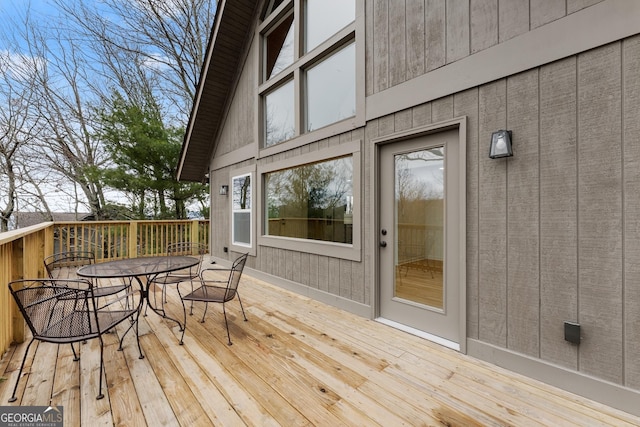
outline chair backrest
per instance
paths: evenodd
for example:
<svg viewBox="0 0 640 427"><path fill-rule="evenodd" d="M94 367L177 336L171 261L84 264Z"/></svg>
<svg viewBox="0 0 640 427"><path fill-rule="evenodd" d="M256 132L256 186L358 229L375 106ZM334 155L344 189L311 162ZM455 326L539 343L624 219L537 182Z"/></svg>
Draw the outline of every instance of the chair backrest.
<svg viewBox="0 0 640 427"><path fill-rule="evenodd" d="M198 275L202 268L202 262L205 254L208 253L208 246L203 244L192 242L178 242L167 245L167 256L190 256L197 257L200 261L198 265L184 270L189 271L191 274ZM170 275L178 275L185 272L181 271L170 273Z"/></svg>
<svg viewBox="0 0 640 427"><path fill-rule="evenodd" d="M248 253L246 253L237 258L234 262L231 269L228 282L225 296L225 300L229 300L233 299L236 293L240 280L248 255Z"/></svg>
<svg viewBox="0 0 640 427"><path fill-rule="evenodd" d="M35 339L57 343L64 343L75 342L95 337L100 334L97 319L95 299L93 297L93 288L91 282L84 280L36 279L25 279L9 282L9 289Z"/></svg>
<svg viewBox="0 0 640 427"><path fill-rule="evenodd" d="M202 258L208 251L207 245L201 243L191 242L178 242L167 245L167 254L171 256L176 256L183 255L190 256L198 256Z"/></svg>
<svg viewBox="0 0 640 427"><path fill-rule="evenodd" d="M95 263L95 254L90 251L68 251L54 254L44 259L44 263L48 276L53 279L73 279L77 278L76 271L79 267Z"/></svg>

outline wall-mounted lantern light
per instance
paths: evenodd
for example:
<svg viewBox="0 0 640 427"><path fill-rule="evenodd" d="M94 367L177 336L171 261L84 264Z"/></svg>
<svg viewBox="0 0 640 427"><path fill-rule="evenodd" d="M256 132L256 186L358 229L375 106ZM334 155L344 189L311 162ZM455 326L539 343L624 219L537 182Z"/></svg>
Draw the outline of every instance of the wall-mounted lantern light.
<svg viewBox="0 0 640 427"><path fill-rule="evenodd" d="M504 157L509 157L513 156L512 145L512 132L508 130L499 130L492 133L489 157L493 159Z"/></svg>
<svg viewBox="0 0 640 427"><path fill-rule="evenodd" d="M229 195L228 194L229 185L228 187L228 185L223 185L220 187L219 194L225 196Z"/></svg>

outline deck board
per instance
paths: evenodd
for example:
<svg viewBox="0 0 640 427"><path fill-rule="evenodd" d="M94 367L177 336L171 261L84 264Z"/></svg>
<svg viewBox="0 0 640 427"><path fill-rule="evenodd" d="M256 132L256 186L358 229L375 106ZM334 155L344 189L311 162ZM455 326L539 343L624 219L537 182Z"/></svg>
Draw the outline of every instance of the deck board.
<svg viewBox="0 0 640 427"><path fill-rule="evenodd" d="M40 344L35 360L29 358L19 388L19 404L62 405L65 412L65 425L230 426L393 425L512 426L627 426L640 425L639 418L458 353L425 340L278 288L245 275L240 290L249 322L244 322L236 300L227 306L233 345L229 347L220 306L210 305L205 324L199 322L203 307L196 304L193 316L189 316L184 345L178 345L180 331L176 324L153 313L140 317L140 340L145 357L141 360L131 332L124 340L124 351L118 351L118 338L126 329L124 325L105 337L105 399L95 400L98 390L99 349L96 340L80 345L81 361L75 363L69 347ZM26 344L10 348L0 362L0 394L6 406ZM174 291L170 290L166 308L171 316L182 318L182 307Z"/></svg>

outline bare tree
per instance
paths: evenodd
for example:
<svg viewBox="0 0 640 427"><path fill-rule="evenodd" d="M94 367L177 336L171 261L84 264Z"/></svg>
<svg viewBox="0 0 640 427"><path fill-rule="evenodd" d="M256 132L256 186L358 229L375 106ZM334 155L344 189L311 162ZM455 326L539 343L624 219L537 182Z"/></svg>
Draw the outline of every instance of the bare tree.
<svg viewBox="0 0 640 427"><path fill-rule="evenodd" d="M79 0L55 0L57 5L73 20L73 29L80 32L83 38L91 43L97 59L104 67L105 77L110 79L130 96L137 86L132 82L143 83L146 92L163 93L155 98L164 101L164 108L183 121L188 116L206 52L206 44L215 18L216 2L212 0L103 0L98 8L94 3ZM145 78L141 80L141 73L145 73Z"/></svg>
<svg viewBox="0 0 640 427"><path fill-rule="evenodd" d="M23 162L20 153L29 142L34 140L40 135L40 119L33 111L37 105L36 95L33 91L34 79L34 72L38 62L28 57L11 55L8 51L0 52L0 101L4 107L0 109L0 175L4 184L0 187L0 231L7 231L9 220L17 208L17 198L20 190L26 194L25 178L29 177L33 171L29 164Z"/></svg>

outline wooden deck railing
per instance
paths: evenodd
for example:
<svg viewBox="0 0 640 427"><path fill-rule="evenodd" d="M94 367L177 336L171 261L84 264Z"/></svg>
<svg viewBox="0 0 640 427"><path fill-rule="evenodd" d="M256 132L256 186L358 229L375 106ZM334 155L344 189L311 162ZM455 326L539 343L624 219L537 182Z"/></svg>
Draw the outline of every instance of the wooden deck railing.
<svg viewBox="0 0 640 427"><path fill-rule="evenodd" d="M49 222L0 234L0 355L4 354L12 342L23 342L25 334L25 325L10 295L7 284L11 281L22 278L46 277L43 259L51 254L71 250L93 251L98 262L116 259L140 257L166 254L167 244L179 242L196 242L209 245L209 220L168 220L166 221L116 221L94 222Z"/></svg>

